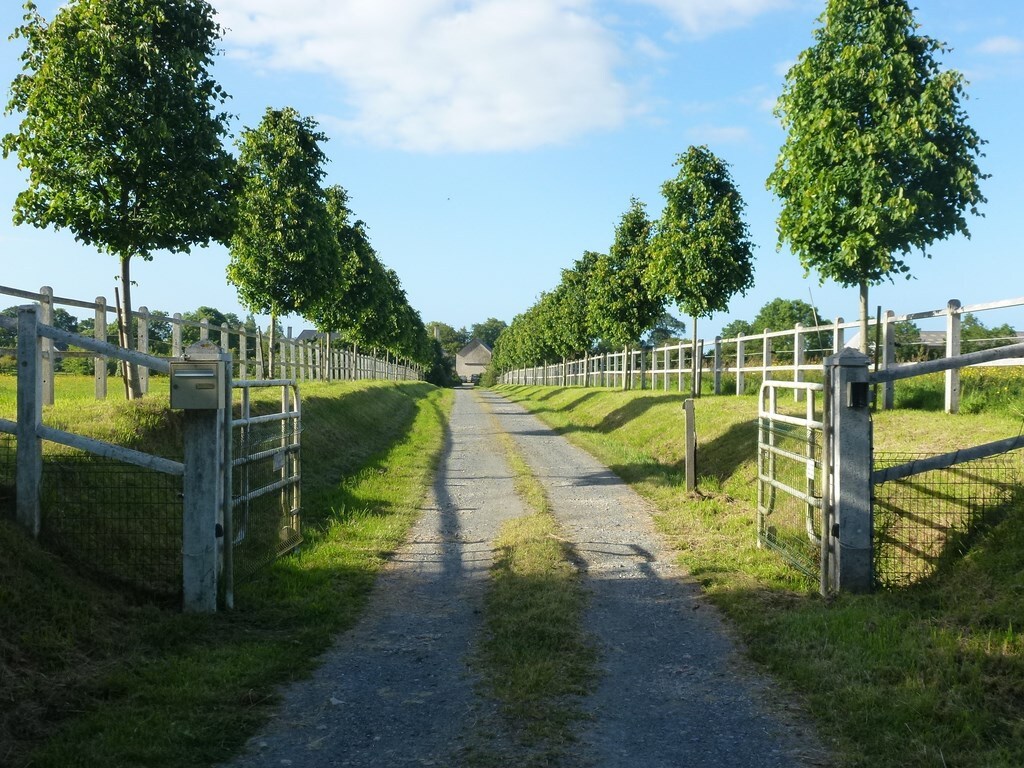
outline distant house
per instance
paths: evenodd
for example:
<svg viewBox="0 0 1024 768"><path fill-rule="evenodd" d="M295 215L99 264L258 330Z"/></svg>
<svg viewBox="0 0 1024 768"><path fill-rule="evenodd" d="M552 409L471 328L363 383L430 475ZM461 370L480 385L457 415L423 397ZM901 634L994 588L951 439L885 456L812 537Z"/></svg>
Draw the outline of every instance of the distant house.
<svg viewBox="0 0 1024 768"><path fill-rule="evenodd" d="M456 373L464 381L476 380L485 370L490 363L492 356L492 349L479 340L475 338L456 353Z"/></svg>

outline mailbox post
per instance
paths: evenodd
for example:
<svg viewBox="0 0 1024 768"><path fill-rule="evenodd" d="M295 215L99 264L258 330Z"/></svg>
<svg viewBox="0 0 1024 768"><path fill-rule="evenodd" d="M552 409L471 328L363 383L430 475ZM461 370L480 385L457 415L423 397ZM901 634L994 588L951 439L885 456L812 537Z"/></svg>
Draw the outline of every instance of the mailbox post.
<svg viewBox="0 0 1024 768"><path fill-rule="evenodd" d="M183 557L183 607L186 612L215 612L217 608L219 560L224 528L222 505L225 465L225 446L224 431L226 380L230 356L208 341L202 341L185 349L182 359L170 362L170 407L184 410L184 464Z"/></svg>

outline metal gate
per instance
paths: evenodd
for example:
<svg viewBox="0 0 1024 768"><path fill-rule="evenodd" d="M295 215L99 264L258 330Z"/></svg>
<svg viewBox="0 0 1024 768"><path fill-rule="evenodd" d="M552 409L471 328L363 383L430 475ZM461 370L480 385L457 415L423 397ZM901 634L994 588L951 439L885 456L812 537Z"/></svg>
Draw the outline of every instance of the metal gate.
<svg viewBox="0 0 1024 768"><path fill-rule="evenodd" d="M758 545L774 550L795 567L812 578L820 578L822 557L822 510L827 507L823 498L828 467L824 450L826 427L824 385L815 383L766 380L761 387L759 401L758 434L758 482L757 529Z"/></svg>
<svg viewBox="0 0 1024 768"><path fill-rule="evenodd" d="M231 533L226 565L238 577L246 577L301 544L301 467L300 458L301 406L297 383L292 380L273 380L257 381L235 380L232 387L241 397L233 404L230 424L231 468L225 483L230 490L230 515L225 526ZM254 395L254 390L280 390L280 400L260 394Z"/></svg>

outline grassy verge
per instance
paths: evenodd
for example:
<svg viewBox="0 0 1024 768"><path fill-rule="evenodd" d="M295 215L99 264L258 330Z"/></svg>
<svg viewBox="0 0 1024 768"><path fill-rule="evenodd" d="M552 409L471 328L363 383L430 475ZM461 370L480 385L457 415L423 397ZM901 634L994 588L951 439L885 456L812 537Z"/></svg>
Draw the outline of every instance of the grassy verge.
<svg viewBox="0 0 1024 768"><path fill-rule="evenodd" d="M210 616L188 616L135 600L82 578L37 546L7 519L0 519L0 704L0 765L81 766L110 765L187 766L214 764L232 756L269 712L276 685L307 673L335 634L356 621L376 574L417 515L441 451L452 393L425 384L364 383L303 385L303 451L305 543L299 555L287 557L236 589L237 611ZM101 434L117 423L133 424L131 438L137 445L160 444L161 421L152 429L131 421L135 404L107 404L112 416L96 416L105 409L82 400L80 408L60 402L46 419L85 426L94 421Z"/></svg>
<svg viewBox="0 0 1024 768"><path fill-rule="evenodd" d="M816 595L815 585L754 544L756 399L752 397L705 398L697 402L700 495L684 493L682 395L602 390L508 387L499 389L602 460L658 507L657 522L678 550L680 559L746 638L751 655L783 680L817 720L821 734L832 742L838 764L857 768L955 765L970 768L1020 766L1024 752L1024 634L1024 505L1019 500L974 536L968 556L947 563L934 578L904 591L823 600ZM1017 434L1021 418L1002 413L958 416L914 411L875 414L876 448L895 451L945 450Z"/></svg>
<svg viewBox="0 0 1024 768"><path fill-rule="evenodd" d="M496 429L516 481L516 489L533 512L504 524L495 542L496 556L485 604L486 637L481 646L478 663L489 689L501 704L518 744L515 763L524 766L559 765L573 742L572 725L582 717L577 697L587 693L596 675L596 652L581 630L586 598L577 570L572 566L572 547L561 540L543 488L530 471L510 436ZM492 753L474 755L476 764L507 764Z"/></svg>

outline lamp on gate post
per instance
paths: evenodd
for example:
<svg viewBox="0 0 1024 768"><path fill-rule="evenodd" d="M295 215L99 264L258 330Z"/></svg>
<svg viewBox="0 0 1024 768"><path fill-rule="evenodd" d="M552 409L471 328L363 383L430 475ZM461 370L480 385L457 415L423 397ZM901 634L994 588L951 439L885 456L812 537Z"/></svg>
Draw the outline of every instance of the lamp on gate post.
<svg viewBox="0 0 1024 768"><path fill-rule="evenodd" d="M870 417L869 358L858 351L847 348L827 359L825 365L832 368L831 380L833 389L829 397L833 452L831 463L833 524L829 533L832 555L829 560L831 582L836 591L869 592L873 585L872 532L872 427Z"/></svg>
<svg viewBox="0 0 1024 768"><path fill-rule="evenodd" d="M184 410L184 499L182 545L183 561L183 607L186 612L215 612L217 608L219 557L219 539L224 539L224 522L221 503L224 491L225 453L224 427L227 372L232 357L209 341L201 341L185 349L182 359L170 361L170 403L172 408Z"/></svg>

